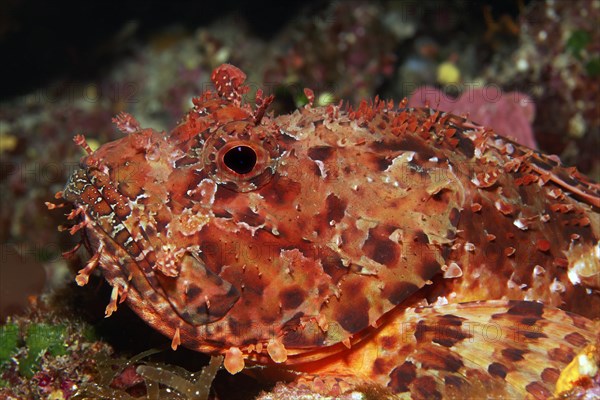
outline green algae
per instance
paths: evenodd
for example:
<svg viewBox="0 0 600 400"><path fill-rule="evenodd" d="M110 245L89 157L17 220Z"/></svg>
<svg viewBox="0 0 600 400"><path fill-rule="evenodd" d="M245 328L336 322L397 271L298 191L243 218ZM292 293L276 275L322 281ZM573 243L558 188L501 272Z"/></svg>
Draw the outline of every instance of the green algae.
<svg viewBox="0 0 600 400"><path fill-rule="evenodd" d="M566 45L567 50L573 54L576 58L581 58L581 53L587 46L591 41L591 35L587 31L583 30L574 30L570 36L567 40Z"/></svg>
<svg viewBox="0 0 600 400"><path fill-rule="evenodd" d="M591 77L596 77L600 75L600 58L594 58L587 62L585 66L587 74Z"/></svg>
<svg viewBox="0 0 600 400"><path fill-rule="evenodd" d="M19 342L20 338L19 333L19 329L17 325L13 323L9 323L0 327L0 367L4 366L19 349ZM0 388L9 386L8 382L0 378Z"/></svg>
<svg viewBox="0 0 600 400"><path fill-rule="evenodd" d="M10 360L11 356L18 351L19 338L19 329L17 325L13 323L9 323L0 327L0 365L4 364L6 361Z"/></svg>
<svg viewBox="0 0 600 400"><path fill-rule="evenodd" d="M40 358L46 353L52 356L59 356L67 354L67 346L65 342L67 335L67 330L66 326L61 324L57 325L52 325L43 323L33 324L28 326L25 336L25 346L27 350L27 356L19 361L19 372L23 377L31 378L35 373L39 367Z"/></svg>

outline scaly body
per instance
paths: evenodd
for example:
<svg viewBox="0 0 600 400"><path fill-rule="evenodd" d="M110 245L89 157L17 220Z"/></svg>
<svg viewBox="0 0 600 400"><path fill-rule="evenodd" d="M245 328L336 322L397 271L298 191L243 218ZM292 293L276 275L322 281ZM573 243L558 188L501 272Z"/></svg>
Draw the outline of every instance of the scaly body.
<svg viewBox="0 0 600 400"><path fill-rule="evenodd" d="M385 386L393 393L420 396L466 393L476 381L483 389L545 396L550 394L560 370L581 347L593 340L596 329L588 318L598 318L600 255L599 186L554 159L522 147L466 119L428 109L407 109L377 100L354 109L339 106L307 107L276 118L263 115L272 98L257 94L255 109L242 102L244 73L226 64L212 74L217 93L205 92L180 124L169 135L142 128L128 115L120 115L115 122L128 136L92 151L72 177L62 196L75 203L88 239L95 254L77 279L83 285L97 263L114 289L108 315L123 298L148 323L183 346L213 354L225 354L225 366L232 374L241 370L246 362L285 365L305 372L309 382L315 373L333 379L319 390L332 392L365 382ZM496 325L513 336L486 342L471 327ZM441 340L434 327L450 327L451 337ZM563 347L555 358L549 353L560 341ZM572 317L554 307L583 315ZM543 356L548 364L533 367Z"/></svg>

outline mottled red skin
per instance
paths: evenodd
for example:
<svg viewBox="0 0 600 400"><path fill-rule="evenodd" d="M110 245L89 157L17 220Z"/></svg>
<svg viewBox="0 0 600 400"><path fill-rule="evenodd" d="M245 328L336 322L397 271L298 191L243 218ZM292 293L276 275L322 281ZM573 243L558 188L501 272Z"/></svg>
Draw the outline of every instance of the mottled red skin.
<svg viewBox="0 0 600 400"><path fill-rule="evenodd" d="M340 382L370 382L389 387L394 393L414 393L418 385L439 393L450 390L440 371L495 384L508 378L503 368L523 369L515 363L467 368L461 357L469 350L432 343L426 346L415 333L408 342L398 341L398 329L416 313L432 326L449 313L460 319L481 318L484 324L499 319L509 326L517 321L543 332L551 329L555 342L574 332L584 338L569 346L569 355L593 338L592 322L578 316L579 327L563 312L529 303L488 302L477 305L457 304L475 300L535 300L594 319L599 313L599 186L553 159L523 147L465 119L427 109L408 109L378 100L362 104L355 110L338 106L308 107L274 118L263 115L272 98L257 94L255 109L242 102L244 73L227 64L212 73L217 93L205 92L179 125L167 135L140 127L132 117L122 114L115 122L128 136L104 145L84 159L62 195L76 204L95 257L77 279L82 285L97 262L114 290L107 314L116 308L117 298L124 299L150 325L173 339L174 348L179 344L199 351L226 356L225 367L235 373L248 361L267 364L280 363L333 378L337 382L320 391L331 392L344 387ZM258 158L252 171L240 175L226 165L224 155L237 145L251 148ZM407 376L425 380L415 387L398 381L398 369L412 359ZM436 355L443 366L413 359L423 352ZM515 381L521 393L535 378L518 376ZM439 308L409 308L436 301ZM489 343L474 347L484 354ZM569 357L564 356L554 367L560 368ZM454 356L461 363L447 366ZM541 383L547 392L553 383Z"/></svg>

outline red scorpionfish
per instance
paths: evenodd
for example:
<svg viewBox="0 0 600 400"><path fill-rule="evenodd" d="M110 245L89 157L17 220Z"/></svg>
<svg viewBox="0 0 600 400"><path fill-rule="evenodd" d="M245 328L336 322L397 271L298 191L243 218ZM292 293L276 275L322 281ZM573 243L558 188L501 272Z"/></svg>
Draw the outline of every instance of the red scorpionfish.
<svg viewBox="0 0 600 400"><path fill-rule="evenodd" d="M141 127L131 115L120 114L114 122L127 135L92 151L80 135L75 139L88 153L60 196L76 205L69 218L79 221L71 231L82 229L93 256L75 279L83 286L97 265L113 289L106 315L110 315L123 300L150 326L171 338L173 349L180 345L211 355L224 355L224 367L233 375L254 364L295 372L295 385L328 395L337 395L370 384L397 398L460 398L485 395L512 398L548 398L593 377L572 373L572 362L582 350L597 343L600 308L600 186L553 157L525 148L465 118L427 108L413 109L383 101L363 102L355 109L341 104L314 108L312 90L304 89L310 104L290 114L276 117L264 114L272 99L258 90L253 107L244 100L246 75L234 66L222 65L211 74L216 91L203 93L179 125L168 134Z"/></svg>

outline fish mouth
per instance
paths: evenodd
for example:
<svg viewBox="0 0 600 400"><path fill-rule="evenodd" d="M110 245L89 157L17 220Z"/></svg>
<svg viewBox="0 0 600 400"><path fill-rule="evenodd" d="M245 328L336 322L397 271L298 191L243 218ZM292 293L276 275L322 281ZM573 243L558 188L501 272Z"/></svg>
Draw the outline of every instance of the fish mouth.
<svg viewBox="0 0 600 400"><path fill-rule="evenodd" d="M123 300L133 290L134 294L130 298L129 304L144 320L150 314L159 319L164 319L166 307L172 309L173 326L177 326L181 320L195 326L208 324L222 319L238 300L241 295L235 287L211 271L198 257L187 251L183 252L175 269L171 271L161 265L155 251L152 239L137 219L132 217L132 205L127 197L121 194L112 183L109 176L96 167L86 167L75 170L69 179L63 193L64 199L73 203L79 208L85 230L86 242L91 245L87 248L98 257L104 276L117 291ZM195 282L193 288L189 287L189 282Z"/></svg>

